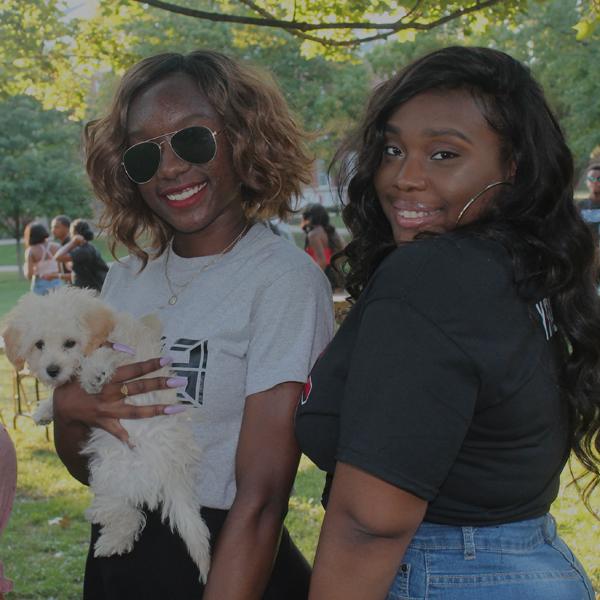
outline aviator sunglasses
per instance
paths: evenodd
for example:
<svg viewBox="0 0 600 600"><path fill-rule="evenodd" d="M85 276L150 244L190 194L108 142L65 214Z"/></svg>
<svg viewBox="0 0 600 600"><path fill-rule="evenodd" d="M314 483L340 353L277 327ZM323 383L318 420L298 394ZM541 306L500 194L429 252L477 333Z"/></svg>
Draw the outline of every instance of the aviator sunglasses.
<svg viewBox="0 0 600 600"><path fill-rule="evenodd" d="M588 181L591 182L600 182L600 176L596 176L588 175L587 178Z"/></svg>
<svg viewBox="0 0 600 600"><path fill-rule="evenodd" d="M131 181L137 184L143 184L149 182L157 172L160 164L162 152L162 144L168 142L175 155L186 162L194 164L203 164L211 162L215 157L217 148L216 137L221 131L215 131L203 126L192 126L173 132L167 133L133 145L124 152L122 164L127 175ZM163 138L160 142L154 141Z"/></svg>

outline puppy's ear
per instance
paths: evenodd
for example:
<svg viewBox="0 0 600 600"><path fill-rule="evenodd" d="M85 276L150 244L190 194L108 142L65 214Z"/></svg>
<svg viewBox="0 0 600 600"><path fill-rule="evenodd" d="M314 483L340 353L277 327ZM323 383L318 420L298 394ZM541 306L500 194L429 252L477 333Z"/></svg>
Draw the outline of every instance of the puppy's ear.
<svg viewBox="0 0 600 600"><path fill-rule="evenodd" d="M104 343L115 326L115 318L111 310L103 306L98 306L86 313L83 318L90 335L83 353L88 355Z"/></svg>
<svg viewBox="0 0 600 600"><path fill-rule="evenodd" d="M21 333L19 329L9 324L1 333L4 340L5 352L8 359L15 367L19 372L24 366L25 360L22 354L21 341Z"/></svg>

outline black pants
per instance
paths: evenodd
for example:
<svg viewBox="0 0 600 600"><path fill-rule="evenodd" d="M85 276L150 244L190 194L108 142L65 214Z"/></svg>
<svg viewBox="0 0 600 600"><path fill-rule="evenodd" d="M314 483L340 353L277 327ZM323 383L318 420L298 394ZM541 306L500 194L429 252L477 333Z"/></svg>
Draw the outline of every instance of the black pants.
<svg viewBox="0 0 600 600"><path fill-rule="evenodd" d="M93 547L99 535L99 526L92 525L91 543L86 563L83 600L201 600L204 587L199 580L199 572L192 560L182 539L160 520L160 514L146 510L147 523L139 539L130 553L106 558L93 558ZM310 566L284 529L277 557L267 589L262 600L307 600L310 575ZM211 545L213 549L228 512L215 509L202 509L201 513L211 533Z"/></svg>

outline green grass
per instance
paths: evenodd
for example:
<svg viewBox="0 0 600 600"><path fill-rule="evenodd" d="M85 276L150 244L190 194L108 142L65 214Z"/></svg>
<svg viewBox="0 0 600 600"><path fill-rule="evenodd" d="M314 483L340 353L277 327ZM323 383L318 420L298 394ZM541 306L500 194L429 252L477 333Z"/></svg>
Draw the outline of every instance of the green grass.
<svg viewBox="0 0 600 600"><path fill-rule="evenodd" d="M0 265L17 265L16 243L12 244L4 244L0 245ZM21 256L24 257L24 246L21 242Z"/></svg>
<svg viewBox="0 0 600 600"><path fill-rule="evenodd" d="M0 318L13 307L20 296L28 291L31 283L25 279L20 279L17 272L11 273L0 272Z"/></svg>

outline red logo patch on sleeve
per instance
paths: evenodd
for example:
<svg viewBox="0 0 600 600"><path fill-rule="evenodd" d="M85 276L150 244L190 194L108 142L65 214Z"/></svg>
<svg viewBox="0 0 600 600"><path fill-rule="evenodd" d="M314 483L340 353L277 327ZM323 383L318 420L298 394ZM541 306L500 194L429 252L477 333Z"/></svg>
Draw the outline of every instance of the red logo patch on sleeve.
<svg viewBox="0 0 600 600"><path fill-rule="evenodd" d="M309 374L309 377L307 381L304 386L302 395L301 400L301 405L304 405L307 401L309 397L312 390L312 378Z"/></svg>

